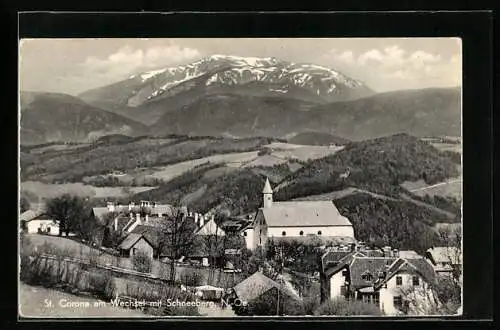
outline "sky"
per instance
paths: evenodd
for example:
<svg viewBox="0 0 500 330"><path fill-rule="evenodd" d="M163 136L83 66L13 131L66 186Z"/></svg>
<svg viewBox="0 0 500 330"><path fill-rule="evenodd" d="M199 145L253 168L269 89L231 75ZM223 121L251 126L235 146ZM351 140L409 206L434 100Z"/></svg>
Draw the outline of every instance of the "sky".
<svg viewBox="0 0 500 330"><path fill-rule="evenodd" d="M435 87L461 87L462 73L461 39L457 38L343 38L321 39L277 38L270 39L228 38L198 39L194 38L174 39L165 39L23 39L20 43L20 90L55 92L76 95L87 90L106 85L125 79L133 74L159 68L186 64L214 54L220 54L255 57L272 57L293 62L317 64L333 68L352 78L360 80L377 92Z"/></svg>

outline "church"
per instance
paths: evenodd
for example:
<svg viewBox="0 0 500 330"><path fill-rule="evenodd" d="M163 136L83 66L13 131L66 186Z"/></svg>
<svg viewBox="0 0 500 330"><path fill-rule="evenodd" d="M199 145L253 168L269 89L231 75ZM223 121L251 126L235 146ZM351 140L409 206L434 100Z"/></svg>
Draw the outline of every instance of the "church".
<svg viewBox="0 0 500 330"><path fill-rule="evenodd" d="M268 239L279 240L296 240L300 241L308 238L315 237L319 238L323 241L337 241L348 244L355 242L354 232L352 224L346 217L342 216L331 200L323 201L297 201L273 202L273 191L267 178L262 192L263 198L263 207L259 208L252 224L243 231L247 244L247 248L254 250L259 247L265 247Z"/></svg>

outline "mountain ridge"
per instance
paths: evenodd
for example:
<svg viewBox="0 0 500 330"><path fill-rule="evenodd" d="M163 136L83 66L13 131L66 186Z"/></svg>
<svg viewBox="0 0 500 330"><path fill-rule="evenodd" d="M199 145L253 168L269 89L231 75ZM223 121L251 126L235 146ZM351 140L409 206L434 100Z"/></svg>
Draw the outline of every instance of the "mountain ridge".
<svg viewBox="0 0 500 330"><path fill-rule="evenodd" d="M185 105L207 94L227 93L236 91L244 95L255 93L265 96L283 96L321 103L354 99L373 94L372 90L361 81L350 78L334 69L312 64L297 63L270 58L243 57L228 55L212 55L189 64L159 69L132 75L126 79L116 83L86 91L77 95L85 101L111 111L135 118L149 125L153 124L161 115L177 107Z"/></svg>
<svg viewBox="0 0 500 330"><path fill-rule="evenodd" d="M88 142L103 135L114 134L118 133L133 136L139 135L147 131L147 126L115 113L105 111L90 105L76 97L67 94L23 91L20 95L21 123L21 144L37 144L55 141L78 142Z"/></svg>

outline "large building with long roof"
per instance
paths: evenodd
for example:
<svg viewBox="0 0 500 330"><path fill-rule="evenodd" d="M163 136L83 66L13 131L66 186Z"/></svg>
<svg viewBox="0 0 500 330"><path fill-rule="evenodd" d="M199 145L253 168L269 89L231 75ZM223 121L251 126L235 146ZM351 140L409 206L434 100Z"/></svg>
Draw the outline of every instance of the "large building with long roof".
<svg viewBox="0 0 500 330"><path fill-rule="evenodd" d="M260 246L264 247L269 239L284 240L294 239L299 240L306 240L314 237L324 240L334 240L343 239L346 244L355 241L353 225L346 217L342 216L332 201L297 201L273 202L273 191L267 178L263 190L263 206L257 212L254 220L252 226L248 227L242 234L246 236L248 248L254 249Z"/></svg>

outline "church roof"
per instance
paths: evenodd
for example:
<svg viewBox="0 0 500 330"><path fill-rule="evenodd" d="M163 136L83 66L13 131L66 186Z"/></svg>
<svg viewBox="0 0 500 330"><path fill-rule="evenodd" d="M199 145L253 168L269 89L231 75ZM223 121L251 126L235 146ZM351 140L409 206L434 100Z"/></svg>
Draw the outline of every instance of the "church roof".
<svg viewBox="0 0 500 330"><path fill-rule="evenodd" d="M266 222L269 227L289 227L322 226L352 226L351 222L345 217L341 215L332 201L291 201L287 202L274 202L270 208L261 208L260 211L262 212Z"/></svg>
<svg viewBox="0 0 500 330"><path fill-rule="evenodd" d="M270 183L268 178L266 178L266 180L264 188L262 192L264 194L272 194L273 192L272 187L271 189Z"/></svg>

